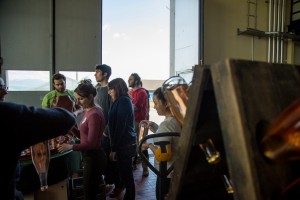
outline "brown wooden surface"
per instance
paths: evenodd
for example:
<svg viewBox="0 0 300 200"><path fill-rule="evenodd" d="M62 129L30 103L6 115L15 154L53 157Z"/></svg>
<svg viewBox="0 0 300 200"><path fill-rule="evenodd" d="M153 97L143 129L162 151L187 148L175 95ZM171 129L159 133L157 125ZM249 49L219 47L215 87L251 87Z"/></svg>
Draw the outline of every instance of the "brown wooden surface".
<svg viewBox="0 0 300 200"><path fill-rule="evenodd" d="M219 114L221 123L226 152L229 159L229 167L231 176L233 180L236 192L235 197L240 200L261 200L276 199L279 193L285 186L299 175L293 168L299 163L276 163L270 162L263 157L259 148L259 141L267 125L287 106L295 100L300 97L300 85L299 66L279 64L273 64L262 62L256 62L241 60L228 59L224 61L211 66L211 72L218 106L220 110Z"/></svg>
<svg viewBox="0 0 300 200"><path fill-rule="evenodd" d="M189 104L179 142L180 151L176 152L178 161L174 165L175 174L172 180L168 200L184 199L183 193L187 198L206 200L231 199L231 196L225 196L215 174L228 173L235 189L234 200L277 200L280 193L287 184L300 176L300 161L287 163L274 163L264 158L259 148L259 142L266 128L281 111L300 96L300 85L299 66L266 63L242 60L226 59L209 67L195 66L193 81L189 95ZM198 145L209 137L216 141L216 145L222 156L222 164L215 166L208 166ZM222 193L218 197L215 193Z"/></svg>
<svg viewBox="0 0 300 200"><path fill-rule="evenodd" d="M175 164L174 169L174 176L173 176L169 193L168 199L218 199L233 199L226 191L221 178L222 174L227 173L226 155L225 155L220 124L218 119L217 108L212 86L212 82L208 67L201 66L196 66L193 79L193 83L189 92L189 102L184 124L179 141L179 150L176 154L178 160ZM217 149L221 154L221 162L215 165L210 165L206 160L204 155L199 146L200 143L204 143L208 138L212 139Z"/></svg>

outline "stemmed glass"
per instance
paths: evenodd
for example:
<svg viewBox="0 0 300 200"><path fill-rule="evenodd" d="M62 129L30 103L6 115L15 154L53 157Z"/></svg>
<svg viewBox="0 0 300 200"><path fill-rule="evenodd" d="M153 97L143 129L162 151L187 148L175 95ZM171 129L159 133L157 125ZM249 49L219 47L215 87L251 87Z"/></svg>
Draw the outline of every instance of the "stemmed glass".
<svg viewBox="0 0 300 200"><path fill-rule="evenodd" d="M220 162L221 161L221 157L220 152L216 149L212 139L210 138L204 143L199 144L199 146L204 153L206 157L207 162L210 164L216 164ZM234 192L234 190L232 184L230 180L227 176L226 174L222 174L221 178L225 186L226 190L228 194L233 194Z"/></svg>

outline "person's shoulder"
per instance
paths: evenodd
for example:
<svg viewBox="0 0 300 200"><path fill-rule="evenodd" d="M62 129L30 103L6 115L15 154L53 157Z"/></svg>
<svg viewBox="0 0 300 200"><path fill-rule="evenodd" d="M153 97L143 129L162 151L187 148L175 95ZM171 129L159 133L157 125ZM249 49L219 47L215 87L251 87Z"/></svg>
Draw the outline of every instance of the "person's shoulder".
<svg viewBox="0 0 300 200"><path fill-rule="evenodd" d="M55 90L53 90L49 92L44 95L44 100L45 98L48 99L55 96Z"/></svg>
<svg viewBox="0 0 300 200"><path fill-rule="evenodd" d="M140 87L142 88L138 88L137 91L139 94L143 94L148 96L149 91L144 88Z"/></svg>
<svg viewBox="0 0 300 200"><path fill-rule="evenodd" d="M130 97L126 95L122 96L120 96L117 100L118 103L125 104L129 103L132 104L132 101Z"/></svg>
<svg viewBox="0 0 300 200"><path fill-rule="evenodd" d="M107 85L105 86L100 86L96 88L97 93L101 93L108 92L108 86Z"/></svg>

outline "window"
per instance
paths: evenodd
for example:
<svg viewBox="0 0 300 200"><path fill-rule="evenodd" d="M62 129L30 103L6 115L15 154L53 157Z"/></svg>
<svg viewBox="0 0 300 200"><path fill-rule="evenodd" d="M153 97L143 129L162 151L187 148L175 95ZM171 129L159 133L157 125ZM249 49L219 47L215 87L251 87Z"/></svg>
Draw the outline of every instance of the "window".
<svg viewBox="0 0 300 200"><path fill-rule="evenodd" d="M6 73L6 84L8 87L9 91L50 91L51 76L49 71L45 71L15 70L7 70ZM59 73L65 74L66 78L66 85L67 89L72 90L74 90L77 86L80 80L85 79L91 79L94 85L97 83L94 76L95 72L70 71L60 71Z"/></svg>
<svg viewBox="0 0 300 200"><path fill-rule="evenodd" d="M6 73L6 83L8 87L9 91L49 91L50 87L50 79L49 81L50 72L48 71L38 71L18 70L7 70Z"/></svg>
<svg viewBox="0 0 300 200"><path fill-rule="evenodd" d="M96 83L95 75L94 77L95 72L82 72L76 71L61 71L58 73L64 74L66 77L66 88L70 90L74 90L78 85L79 82L84 79L91 79L93 83L93 85L96 85L97 81Z"/></svg>

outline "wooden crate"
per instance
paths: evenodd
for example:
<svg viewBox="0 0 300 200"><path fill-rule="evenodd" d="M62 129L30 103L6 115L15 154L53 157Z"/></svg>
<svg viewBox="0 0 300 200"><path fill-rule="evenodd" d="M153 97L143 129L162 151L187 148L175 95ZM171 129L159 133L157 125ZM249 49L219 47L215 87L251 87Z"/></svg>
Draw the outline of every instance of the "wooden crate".
<svg viewBox="0 0 300 200"><path fill-rule="evenodd" d="M265 159L260 150L259 141L266 128L281 111L300 96L300 83L299 66L283 64L274 64L241 60L227 59L211 66L196 66L195 68L189 103L179 143L178 160L175 164L175 175L172 181L168 199L182 199L187 195L191 198L205 200L223 199L250 200L270 200L277 199L279 194L287 184L300 176L299 161L286 163L275 163ZM197 144L204 142L208 137L216 141L216 146L220 150L223 162L216 166L209 166ZM223 173L229 173L235 191L233 197L224 193L221 183L216 177Z"/></svg>

